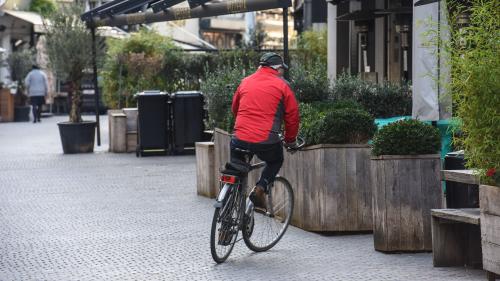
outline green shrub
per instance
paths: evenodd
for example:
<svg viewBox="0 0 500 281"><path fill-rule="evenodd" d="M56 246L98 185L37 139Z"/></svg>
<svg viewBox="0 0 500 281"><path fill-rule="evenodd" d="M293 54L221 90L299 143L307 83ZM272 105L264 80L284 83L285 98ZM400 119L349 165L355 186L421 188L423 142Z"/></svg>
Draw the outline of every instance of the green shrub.
<svg viewBox="0 0 500 281"><path fill-rule="evenodd" d="M308 103L327 100L330 89L330 82L327 75L326 65L317 60L308 67L304 64L294 63L290 70L291 86L295 93L297 99L301 102Z"/></svg>
<svg viewBox="0 0 500 281"><path fill-rule="evenodd" d="M401 85L393 83L386 82L381 85L361 80L359 77L343 74L338 77L332 90L330 98L334 100L343 99L353 99L360 103L367 111L377 118L387 118L397 116L411 115L411 111L412 99L410 86L406 84Z"/></svg>
<svg viewBox="0 0 500 281"><path fill-rule="evenodd" d="M440 146L440 134L438 129L432 126L416 120L402 120L387 125L380 129L375 135L373 142L373 148L372 153L377 156L380 155L409 155L432 154L438 153Z"/></svg>
<svg viewBox="0 0 500 281"><path fill-rule="evenodd" d="M213 72L209 72L205 80L201 85L201 90L207 98L207 102L209 118L209 127L212 128L217 127L225 130L231 132L234 126L234 118L231 109L233 95L245 75L241 63L236 63L236 64L223 67Z"/></svg>
<svg viewBox="0 0 500 281"><path fill-rule="evenodd" d="M11 77L13 81L19 81L23 82L24 79L31 70L32 69L32 65L36 63L36 52L32 49L24 49L24 50L13 52L8 56L7 62L11 72ZM25 83L20 83L21 87Z"/></svg>
<svg viewBox="0 0 500 281"><path fill-rule="evenodd" d="M49 16L54 12L56 11L56 6L54 2L50 0L32 0L30 4L29 10L33 12L38 13L45 17Z"/></svg>
<svg viewBox="0 0 500 281"><path fill-rule="evenodd" d="M318 102L310 104L301 104L300 110L301 112L301 132L305 139L308 145L319 144L359 144L366 143L373 135L376 130L374 119L369 113L365 111L355 102L351 100L331 102Z"/></svg>
<svg viewBox="0 0 500 281"><path fill-rule="evenodd" d="M138 92L155 89L172 92L183 87L179 84L180 80L177 74L177 67L181 62L180 53L171 40L154 32L145 30L142 30L129 38L120 40L108 40L108 50L103 70L101 72L103 78L103 97L104 101L109 108L127 107L136 106L136 101L133 95Z"/></svg>
<svg viewBox="0 0 500 281"><path fill-rule="evenodd" d="M301 33L296 42L296 51L292 54L292 59L298 63L303 64L307 64L308 62L317 60L326 66L327 62L327 31L326 29L322 31L305 31Z"/></svg>
<svg viewBox="0 0 500 281"><path fill-rule="evenodd" d="M325 115L318 123L317 131L318 133L316 143L343 144L363 144L368 142L376 131L376 127L373 116L364 110L363 109L345 108L338 109L335 109Z"/></svg>

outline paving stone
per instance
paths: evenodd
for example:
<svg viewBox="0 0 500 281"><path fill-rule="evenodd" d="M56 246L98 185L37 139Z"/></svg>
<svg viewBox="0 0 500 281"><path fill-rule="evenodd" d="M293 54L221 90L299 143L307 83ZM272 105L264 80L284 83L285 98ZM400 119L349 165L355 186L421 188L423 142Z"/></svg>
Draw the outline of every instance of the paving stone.
<svg viewBox="0 0 500 281"><path fill-rule="evenodd" d="M256 254L247 249L242 242L238 243L226 264L217 265L212 261L209 248L209 233L213 209L213 201L196 195L196 182L195 157L191 155L135 158L135 154L113 154L107 152L107 118L102 116L102 129L103 145L91 154L63 155L56 123L68 119L64 117L43 118L41 123L0 123L0 281L21 280L25 281L56 280L306 280L484 280L484 271L461 268L433 268L431 253L409 254L383 254L373 250L373 235L355 235L335 236L312 233L291 227L277 246L268 252Z"/></svg>

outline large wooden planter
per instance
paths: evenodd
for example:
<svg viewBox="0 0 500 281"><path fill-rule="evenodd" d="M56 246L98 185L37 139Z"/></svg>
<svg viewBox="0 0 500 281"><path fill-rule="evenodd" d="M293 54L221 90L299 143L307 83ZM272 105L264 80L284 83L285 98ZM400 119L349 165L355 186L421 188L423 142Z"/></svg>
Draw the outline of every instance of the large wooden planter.
<svg viewBox="0 0 500 281"><path fill-rule="evenodd" d="M306 148L294 154L285 153L285 160L280 174L289 180L294 191L295 198L294 211L291 224L309 231L327 231L331 232L354 231L372 231L372 205L370 167L370 149L368 145L354 145L317 145Z"/></svg>
<svg viewBox="0 0 500 281"><path fill-rule="evenodd" d="M125 109L108 110L109 136L109 151L117 153L128 152L135 152L137 145L137 116L138 112L137 108L123 108Z"/></svg>
<svg viewBox="0 0 500 281"><path fill-rule="evenodd" d="M214 174L215 179L218 179L221 168L230 160L230 145L231 135L227 132L219 128L215 128L214 133L214 155L215 167L214 171L215 175Z"/></svg>
<svg viewBox="0 0 500 281"><path fill-rule="evenodd" d="M389 156L372 157L373 209L374 244L376 250L386 252L409 251L432 251L431 223L431 209L437 209L442 208L442 192L440 178L440 172L441 164L439 155L416 155L406 156L393 155Z"/></svg>
<svg viewBox="0 0 500 281"><path fill-rule="evenodd" d="M0 122L10 122L14 121L14 111L15 107L14 104L15 100L15 95L12 95L9 89L4 88L4 89L0 88Z"/></svg>
<svg viewBox="0 0 500 281"><path fill-rule="evenodd" d="M196 158L197 184L197 194L211 198L215 198L217 194L218 190L218 186L215 179L214 143L212 142L196 142L195 145Z"/></svg>
<svg viewBox="0 0 500 281"><path fill-rule="evenodd" d="M480 218L482 245L483 268L489 272L490 280L494 280L493 273L500 275L500 187L484 185L481 185L479 190L480 196Z"/></svg>

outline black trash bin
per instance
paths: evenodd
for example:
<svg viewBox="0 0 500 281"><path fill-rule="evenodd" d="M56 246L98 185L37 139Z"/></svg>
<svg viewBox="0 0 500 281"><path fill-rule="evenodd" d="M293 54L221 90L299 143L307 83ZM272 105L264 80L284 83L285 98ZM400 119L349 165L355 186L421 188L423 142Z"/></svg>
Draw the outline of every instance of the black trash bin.
<svg viewBox="0 0 500 281"><path fill-rule="evenodd" d="M204 108L204 98L201 92L195 91L179 91L172 94L171 97L172 134L172 148L173 152L178 153L184 152L186 148L194 148L196 142L205 140L204 129L204 119L206 115Z"/></svg>
<svg viewBox="0 0 500 281"><path fill-rule="evenodd" d="M468 184L450 181L446 181L446 198L447 208L479 208L479 189L477 185ZM455 152L451 152L447 154L444 159L444 170L465 170L465 161L463 151L457 151Z"/></svg>
<svg viewBox="0 0 500 281"><path fill-rule="evenodd" d="M138 102L138 142L136 150L136 156L157 155L166 155L169 150L169 95L160 91L146 91L136 94Z"/></svg>

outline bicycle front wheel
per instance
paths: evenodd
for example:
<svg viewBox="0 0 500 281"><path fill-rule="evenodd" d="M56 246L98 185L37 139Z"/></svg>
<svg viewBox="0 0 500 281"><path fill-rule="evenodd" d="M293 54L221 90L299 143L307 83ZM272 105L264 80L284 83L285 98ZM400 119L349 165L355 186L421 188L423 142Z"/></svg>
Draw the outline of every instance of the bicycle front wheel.
<svg viewBox="0 0 500 281"><path fill-rule="evenodd" d="M228 258L233 248L237 238L239 230L239 218L241 205L240 192L237 191L237 185L232 186L229 194L222 207L217 207L214 212L211 229L210 242L211 253L215 262L222 263Z"/></svg>
<svg viewBox="0 0 500 281"><path fill-rule="evenodd" d="M250 217L245 218L245 225L242 232L243 239L248 248L256 252L267 251L277 244L286 231L291 219L293 212L294 198L292 189L290 184L285 178L277 176L276 179L267 196L267 212L265 213L254 211Z"/></svg>

